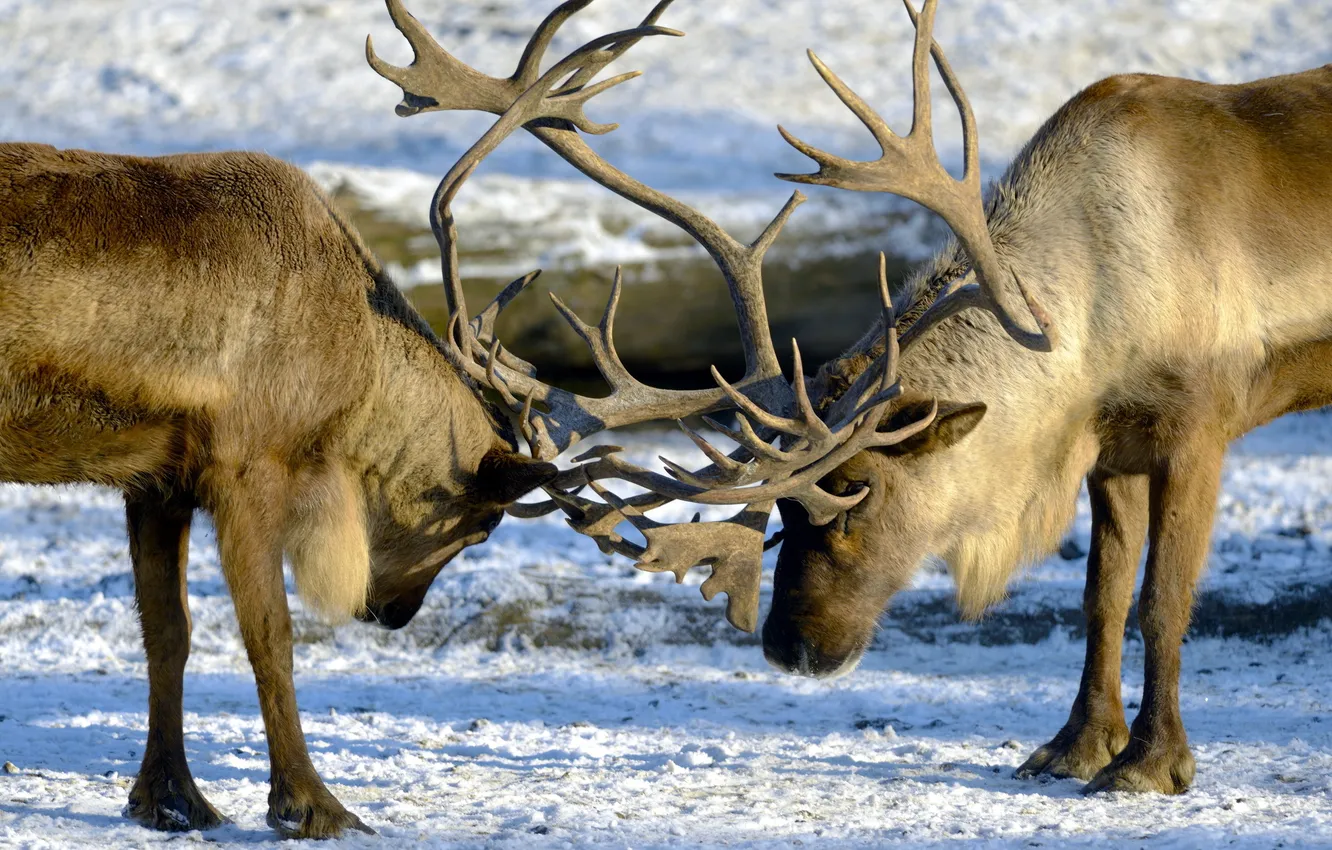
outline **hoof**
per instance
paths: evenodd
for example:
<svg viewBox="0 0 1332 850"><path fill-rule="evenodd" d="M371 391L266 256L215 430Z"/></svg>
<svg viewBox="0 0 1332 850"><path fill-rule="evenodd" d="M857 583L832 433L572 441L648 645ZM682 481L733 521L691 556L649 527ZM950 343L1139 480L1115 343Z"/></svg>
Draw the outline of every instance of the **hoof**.
<svg viewBox="0 0 1332 850"><path fill-rule="evenodd" d="M191 777L180 779L159 777L154 780L147 780L141 776L131 791L128 802L123 812L125 816L151 829L176 832L211 829L230 822L213 808L198 790Z"/></svg>
<svg viewBox="0 0 1332 850"><path fill-rule="evenodd" d="M1185 741L1181 738L1178 742L1150 749L1135 739L1082 789L1085 795L1108 791L1153 792L1168 794L1181 794L1189 789L1195 774L1195 761Z"/></svg>
<svg viewBox="0 0 1332 850"><path fill-rule="evenodd" d="M355 815L344 808L341 803L326 790L321 787L315 792L306 794L294 792L285 795L280 799L271 799L266 823L282 837L293 839L324 839L341 837L348 829L371 835L376 834L374 830L367 826Z"/></svg>
<svg viewBox="0 0 1332 850"><path fill-rule="evenodd" d="M1058 733L1054 739L1034 752L1014 773L1015 778L1030 779L1044 774L1059 778L1075 778L1089 780L1111 763L1115 756L1124 749L1129 740L1129 730L1121 718L1117 723L1081 723L1075 726L1071 723Z"/></svg>

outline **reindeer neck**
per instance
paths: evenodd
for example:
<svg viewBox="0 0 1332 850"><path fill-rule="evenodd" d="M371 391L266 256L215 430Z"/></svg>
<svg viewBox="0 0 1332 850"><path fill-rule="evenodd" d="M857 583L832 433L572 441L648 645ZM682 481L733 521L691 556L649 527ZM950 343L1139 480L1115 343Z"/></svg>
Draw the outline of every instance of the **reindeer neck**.
<svg viewBox="0 0 1332 850"><path fill-rule="evenodd" d="M921 462L922 486L949 503L937 508L945 520L938 529L931 549L947 563L956 583L960 608L971 617L1002 598L1015 571L1055 548L1072 518L1082 479L1096 461L1097 446L1092 421L1100 388L1084 355L1097 344L1082 332L1089 307L1078 293L1077 280L1091 280L1095 267L1090 252L1049 247L1086 244L1087 220L1069 193L1043 192L1042 187L1059 183L1043 170L1050 159L1027 150L996 190L990 205L991 229L1004 271L1019 273L1066 330L1056 351L1034 353L1011 340L991 315L978 310L964 311L933 328L903 353L899 369L904 392L958 403L985 402L988 411L979 426L960 443ZM946 286L970 271L965 255L951 243L905 284L900 294L899 333L909 327Z"/></svg>
<svg viewBox="0 0 1332 850"><path fill-rule="evenodd" d="M434 477L445 489L462 486L486 451L507 440L478 391L448 363L434 334L391 283L383 282L370 298L376 314L375 330L378 376L349 440L363 476L380 489L397 479Z"/></svg>

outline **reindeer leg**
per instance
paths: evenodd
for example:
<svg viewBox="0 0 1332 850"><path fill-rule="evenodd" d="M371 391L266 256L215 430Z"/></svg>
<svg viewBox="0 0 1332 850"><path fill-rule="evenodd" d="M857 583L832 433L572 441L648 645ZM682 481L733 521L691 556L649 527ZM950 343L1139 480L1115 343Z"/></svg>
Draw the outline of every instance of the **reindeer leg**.
<svg viewBox="0 0 1332 850"><path fill-rule="evenodd" d="M126 510L136 595L149 673L149 724L146 747L138 776L130 793L125 815L148 827L161 830L182 831L212 828L226 822L197 789L188 767L183 739L182 708L183 677L190 646L191 624L186 595L186 568L190 523L194 505L181 500L171 500L159 492L126 496Z"/></svg>
<svg viewBox="0 0 1332 850"><path fill-rule="evenodd" d="M255 677L269 750L271 767L268 824L285 838L336 838L347 828L373 833L326 789L310 760L298 714L292 671L292 631L282 572L282 534L287 510L288 476L277 464L255 464L231 474L219 474L213 489L218 495L215 515L222 566L231 592L240 631Z"/></svg>
<svg viewBox="0 0 1332 850"><path fill-rule="evenodd" d="M1084 597L1084 609L1087 619L1086 657L1080 687L1066 724L1051 741L1036 751L1014 774L1019 778L1031 778L1041 774L1089 780L1126 746L1129 736L1120 694L1122 650L1125 626L1148 524L1148 481L1145 475L1111 477L1096 470L1087 478L1092 510L1093 536Z"/></svg>
<svg viewBox="0 0 1332 850"><path fill-rule="evenodd" d="M1195 765L1180 715L1178 697L1181 644L1189 623L1196 584L1207 557L1225 444L1217 440L1179 450L1161 462L1150 477L1150 544L1139 613L1146 657L1144 696L1126 747L1083 789L1085 793L1113 790L1152 791L1173 794L1186 792L1194 777Z"/></svg>

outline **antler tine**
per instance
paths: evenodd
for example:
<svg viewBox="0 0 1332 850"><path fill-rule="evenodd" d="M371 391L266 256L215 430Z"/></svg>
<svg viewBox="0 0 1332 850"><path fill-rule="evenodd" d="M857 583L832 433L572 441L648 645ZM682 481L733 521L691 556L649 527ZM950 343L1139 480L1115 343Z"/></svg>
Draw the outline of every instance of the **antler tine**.
<svg viewBox="0 0 1332 850"><path fill-rule="evenodd" d="M440 46L420 22L405 8L400 0L385 0L391 19L413 50L414 60L408 67L400 68L383 61L375 52L372 38L367 36L365 50L367 60L374 71L402 88L404 98L395 109L398 115L406 117L424 111L444 109L476 109L501 115L521 91L513 91L508 82L488 76L459 61Z"/></svg>
<svg viewBox="0 0 1332 850"><path fill-rule="evenodd" d="M923 16L918 16L909 0L903 0L913 24L915 32L912 62L913 94L913 122L908 137L913 136L919 132L922 136L932 137L932 109L929 61L933 45L932 33L936 7L934 0L925 0Z"/></svg>
<svg viewBox="0 0 1332 850"><path fill-rule="evenodd" d="M497 294L482 312L471 320L471 330L478 343L483 345L487 342L495 339L495 323L499 316L510 303L540 277L542 270L536 270L513 281ZM535 375L536 370L534 365L517 357L501 346L499 352L502 364L510 368L520 370L530 377Z"/></svg>
<svg viewBox="0 0 1332 850"><path fill-rule="evenodd" d="M889 393L897 395L897 366L900 350L898 339L896 315L887 281L886 255L880 251L878 276L881 305L880 326L883 334L884 350L869 368L862 371L852 383L830 407L827 416L827 421L839 423L834 430L857 418L867 409L875 405L879 397Z"/></svg>
<svg viewBox="0 0 1332 850"><path fill-rule="evenodd" d="M399 0L386 0L390 16L413 50L414 62L406 68L395 67L376 56L370 36L366 42L366 59L374 70L403 89L403 100L395 110L402 117L435 110L480 110L503 116L520 97L546 76L539 73L540 61L559 27L591 0L570 0L546 18L529 42L516 72L509 78L492 77L467 66L443 49ZM640 40L651 35L683 35L677 31L649 24L606 36L580 48L555 67L575 61L554 77L578 79L577 85L571 81L560 86L548 106L549 114L534 116L568 122L583 132L602 135L615 127L589 121L582 109L588 99L635 76L629 73L589 88L583 87L608 64Z"/></svg>
<svg viewBox="0 0 1332 850"><path fill-rule="evenodd" d="M884 152L877 161L856 161L834 156L802 142L781 127L782 137L820 166L815 174L778 174L781 179L860 191L889 192L912 200L944 217L971 260L978 290L967 292L956 309L931 315L931 324L961 308L980 307L993 314L1010 338L1033 350L1050 351L1056 343L1053 320L1022 282L1003 268L990 237L981 193L978 144L974 114L957 78L932 33L937 0L927 0L919 14L904 0L916 30L913 54L913 126L905 137L894 134L877 114L811 51L810 60L822 78L872 133ZM940 163L932 138L929 61L932 55L962 118L965 148L965 168L962 180L955 180ZM1025 310L1037 324L1032 331L1016 318Z"/></svg>
<svg viewBox="0 0 1332 850"><path fill-rule="evenodd" d="M724 435L741 446L755 458L764 458L772 460L782 460L787 458L786 453L772 446L758 435L742 413L736 413L738 429L732 429L712 417L704 416L703 420L715 431Z"/></svg>
<svg viewBox="0 0 1332 850"><path fill-rule="evenodd" d="M568 0L550 13L537 28L526 46L515 71L510 79L524 89L529 87L541 76L540 64L549 46L560 28L573 16L591 4L592 0Z"/></svg>
<svg viewBox="0 0 1332 850"><path fill-rule="evenodd" d="M826 440L832 436L830 429L818 415L810 401L804 375L801 353L797 341L792 338L793 360L793 388L796 400L796 410L802 422L801 434L811 440Z"/></svg>
<svg viewBox="0 0 1332 850"><path fill-rule="evenodd" d="M966 94L941 48L930 38L932 57L961 117L964 145L964 171L963 182L975 182L979 186L980 173L979 162L978 135L974 113ZM920 50L922 27L918 21L918 14L910 0L903 0L916 32L916 49L913 53L913 67ZM919 59L921 67L920 72L928 81L928 69L923 54ZM931 7L931 18L923 28L928 35L933 33L933 11ZM929 107L928 97L925 106L928 121ZM913 104L913 108L919 108L919 102Z"/></svg>
<svg viewBox="0 0 1332 850"><path fill-rule="evenodd" d="M675 0L661 0L647 16L640 23L640 28L654 25ZM610 63L636 44L638 40L627 40L609 48L606 52L606 64ZM571 88L576 88L585 84L595 75L596 71L590 68L579 71L571 78L566 87Z"/></svg>
<svg viewBox="0 0 1332 850"><path fill-rule="evenodd" d="M614 273L611 290L601 318L596 327L587 324L553 292L548 294L557 310L575 332L584 342L592 355L595 366L613 391L644 387L641 383L634 379L622 362L614 346L614 321L622 290L623 281L622 268L617 266Z"/></svg>

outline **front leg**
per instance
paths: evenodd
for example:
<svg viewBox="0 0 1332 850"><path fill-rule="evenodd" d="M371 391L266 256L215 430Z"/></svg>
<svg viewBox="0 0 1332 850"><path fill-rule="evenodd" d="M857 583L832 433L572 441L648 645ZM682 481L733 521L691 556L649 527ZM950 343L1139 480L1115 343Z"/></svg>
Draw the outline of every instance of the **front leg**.
<svg viewBox="0 0 1332 850"><path fill-rule="evenodd" d="M1209 554L1209 542L1224 453L1224 441L1203 441L1177 450L1159 464L1151 475L1150 546L1139 610L1145 653L1145 684L1141 708L1133 723L1129 744L1083 789L1087 794L1105 790L1154 791L1171 794L1184 793L1193 781L1195 766L1179 711L1180 647L1190 620L1196 583Z"/></svg>
<svg viewBox="0 0 1332 850"><path fill-rule="evenodd" d="M145 826L161 830L182 831L213 828L226 821L199 792L189 770L184 747L182 721L182 692L184 671L189 651L191 624L187 602L185 570L193 505L155 492L126 496L126 511L136 596L148 666L149 690L148 736L141 767L124 813Z"/></svg>
<svg viewBox="0 0 1332 850"><path fill-rule="evenodd" d="M1088 559L1084 606L1087 623L1086 656L1079 690L1066 724L1050 742L1036 751L1014 774L1020 779L1045 774L1089 780L1125 747L1129 737L1121 697L1121 665L1124 630L1148 524L1148 476L1111 476L1095 471L1087 478L1092 510L1092 548Z"/></svg>
<svg viewBox="0 0 1332 850"><path fill-rule="evenodd" d="M254 673L270 756L269 825L286 838L336 838L347 828L373 833L328 791L310 761L298 714L292 674L292 629L283 580L282 553L290 480L286 471L277 464L251 464L234 474L217 474L212 481L221 564L231 593L242 638Z"/></svg>

